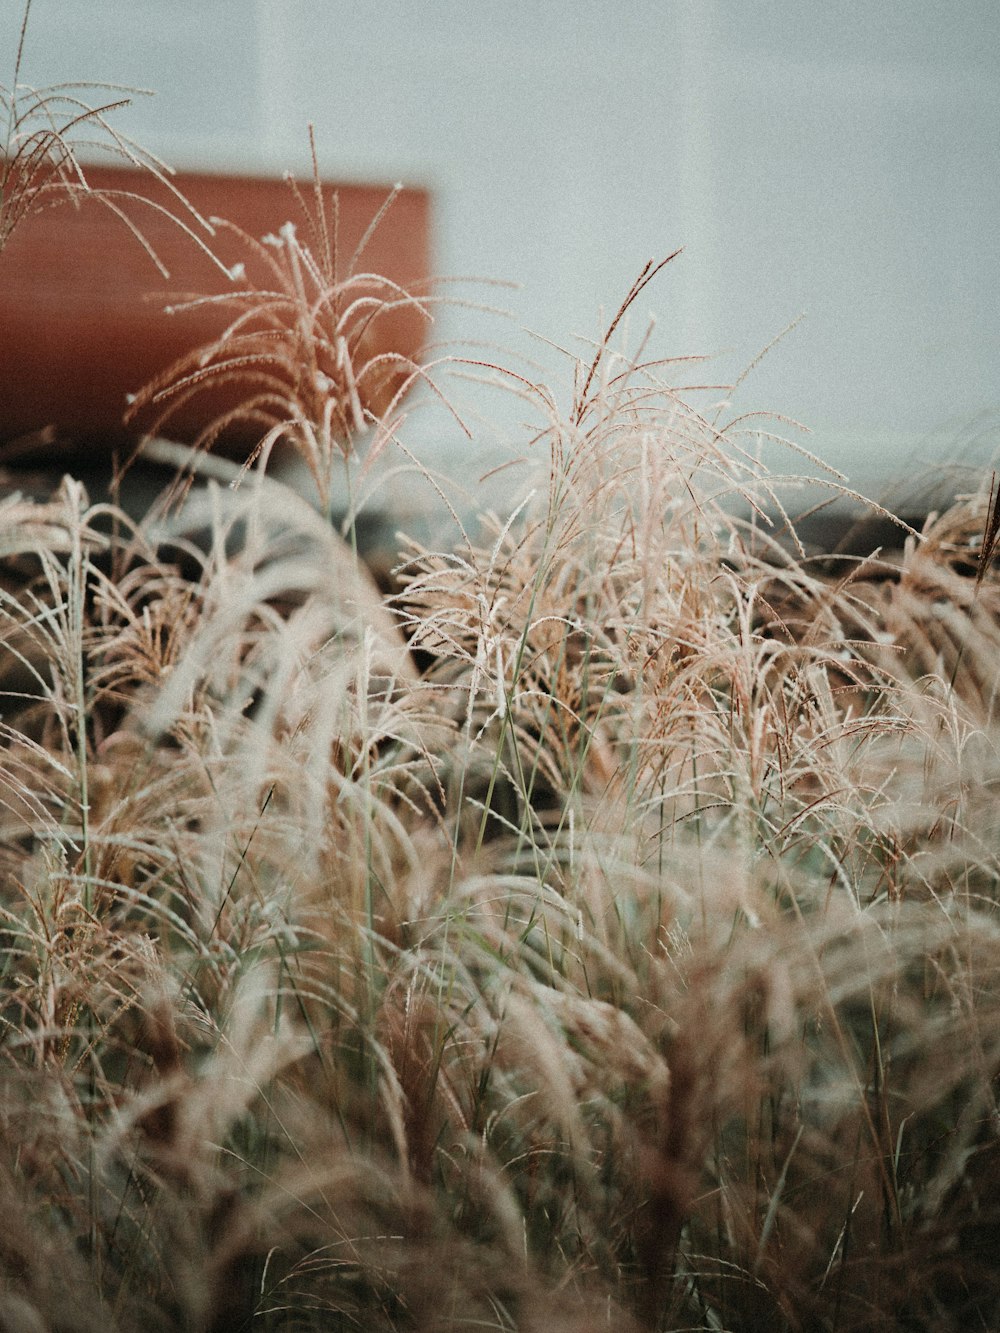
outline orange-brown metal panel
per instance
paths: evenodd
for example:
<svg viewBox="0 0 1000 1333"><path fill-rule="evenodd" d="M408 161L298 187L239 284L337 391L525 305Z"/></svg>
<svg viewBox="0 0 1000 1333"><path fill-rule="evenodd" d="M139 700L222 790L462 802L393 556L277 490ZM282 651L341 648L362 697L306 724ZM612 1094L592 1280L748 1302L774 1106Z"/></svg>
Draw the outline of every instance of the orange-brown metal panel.
<svg viewBox="0 0 1000 1333"><path fill-rule="evenodd" d="M0 256L0 439L9 440L50 425L63 437L90 443L121 441L127 397L166 369L175 359L221 333L234 311L208 308L169 315L163 309L180 295L231 291L227 280L177 224L150 206L123 198L120 203L171 273L166 281L121 220L96 199L84 199L78 207L65 202L26 218ZM257 240L292 220L306 243L310 236L291 188L282 180L181 173L173 182L202 216L227 218ZM408 288L425 281L429 268L429 198L422 190L405 190L397 197L366 248L360 269L386 276ZM385 187L336 186L339 202L339 256L343 269L388 192ZM373 325L374 351L392 350L416 359L425 333L424 318L411 308L394 311ZM183 209L152 176L127 169L88 168L87 179L94 190L135 192L185 217ZM195 401L169 423L171 436L191 440L219 405L209 399ZM220 230L207 241L225 265L248 261L248 249L232 234ZM302 187L306 201L312 202L312 183Z"/></svg>

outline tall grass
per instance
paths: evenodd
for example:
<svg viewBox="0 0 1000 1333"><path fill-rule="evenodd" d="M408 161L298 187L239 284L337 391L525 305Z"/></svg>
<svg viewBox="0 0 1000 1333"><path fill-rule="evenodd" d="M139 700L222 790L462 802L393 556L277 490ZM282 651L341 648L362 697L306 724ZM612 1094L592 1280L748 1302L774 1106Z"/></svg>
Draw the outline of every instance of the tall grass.
<svg viewBox="0 0 1000 1333"><path fill-rule="evenodd" d="M675 386L683 367L619 349L619 326L653 272L645 270L565 394L507 373L536 418L543 482L505 517L440 552L407 547L388 598L322 516L266 472L271 445L303 451L325 510L332 464L396 435L398 387L426 372L407 365L380 412L350 392L366 374L351 329L407 296L386 284L357 305L322 240L326 204L318 191L309 241L287 230L273 250L274 288L237 297L245 309L202 364L249 388L245 415L260 418L262 450L248 471L195 450L182 460L202 481L182 505L136 526L69 480L45 505L10 496L0 507L0 912L3 934L0 1051L0 1323L23 1329L925 1329L995 1327L1000 1314L991 1239L1000 1220L995 664L999 650L992 497L986 488L930 522L897 562L867 561L838 577L733 516L735 494L760 514L780 497L751 447L759 421L725 422ZM190 364L149 391L165 405L198 386Z"/></svg>
<svg viewBox="0 0 1000 1333"><path fill-rule="evenodd" d="M67 82L37 87L22 80L32 0L25 0L14 56L11 83L0 82L0 253L29 217L51 207L92 201L111 211L166 279L170 274L144 233L140 217L150 209L168 218L191 242L230 276L208 243L214 230L172 182L172 169L116 126L116 116L146 91L113 84ZM152 175L164 189L173 207L151 200L142 189L92 188L86 171L93 160L108 160L135 169L139 178Z"/></svg>

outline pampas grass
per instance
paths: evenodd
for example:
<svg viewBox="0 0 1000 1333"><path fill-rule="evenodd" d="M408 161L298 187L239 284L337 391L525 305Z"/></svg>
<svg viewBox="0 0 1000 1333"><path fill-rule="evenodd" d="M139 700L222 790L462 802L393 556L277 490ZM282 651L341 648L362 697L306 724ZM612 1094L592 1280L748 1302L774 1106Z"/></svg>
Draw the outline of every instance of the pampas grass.
<svg viewBox="0 0 1000 1333"><path fill-rule="evenodd" d="M166 408L214 376L248 388L243 417L259 422L262 448L247 467L159 441L148 447L199 479L186 500L136 526L69 479L46 504L11 497L0 508L0 929L3 935L0 1047L0 1322L12 1329L711 1329L994 1328L1000 1312L991 1241L998 1217L998 998L995 500L987 486L929 522L896 563L869 560L843 576L760 536L780 486L756 464L745 418L726 425L673 383L677 366L623 350L619 333L654 267L650 265L562 391L506 375L538 419L530 447L546 460L537 489L450 550L404 549L390 598L320 514L266 471L278 437L304 452L324 511L334 462L351 460L363 424L381 449L396 435L399 385L424 373L405 366L381 414L351 395L382 371L363 359L363 323L406 296L335 273L319 191L308 241L288 230L269 256L274 286L241 295L230 334L147 392ZM742 496L754 521L733 518L732 495Z"/></svg>

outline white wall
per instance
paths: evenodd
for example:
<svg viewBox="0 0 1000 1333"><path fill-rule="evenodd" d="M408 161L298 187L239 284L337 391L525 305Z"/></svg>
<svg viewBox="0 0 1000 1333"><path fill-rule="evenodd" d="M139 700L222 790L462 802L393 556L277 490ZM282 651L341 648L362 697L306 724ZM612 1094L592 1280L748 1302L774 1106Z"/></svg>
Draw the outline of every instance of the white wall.
<svg viewBox="0 0 1000 1333"><path fill-rule="evenodd" d="M306 122L315 121L324 171L347 178L400 179L434 191L436 264L441 273L490 275L524 284L499 299L515 313L514 324L453 313L442 321L442 337L495 337L544 361L557 379L559 358L518 332L522 325L566 344L572 334L594 335L646 259L687 247L640 308L658 314L661 353L716 352L710 376L724 381L802 311L807 318L757 369L737 400L742 407L772 407L813 427L812 446L871 493L915 472L917 457L943 461L962 451L993 449L1000 404L1000 7L995 0L754 0L507 0L501 5L472 0L33 0L26 75L37 83L66 78L105 79L157 89L121 122L177 166L269 171L306 166ZM22 0L0 0L0 31L11 66ZM470 403L507 430L517 415L472 394ZM422 431L443 448L452 432L437 418Z"/></svg>

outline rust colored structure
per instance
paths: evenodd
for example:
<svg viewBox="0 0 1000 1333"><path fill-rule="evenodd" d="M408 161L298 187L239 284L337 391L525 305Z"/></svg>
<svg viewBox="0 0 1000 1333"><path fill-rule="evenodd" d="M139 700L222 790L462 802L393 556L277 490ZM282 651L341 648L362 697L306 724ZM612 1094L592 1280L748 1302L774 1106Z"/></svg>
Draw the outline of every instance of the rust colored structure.
<svg viewBox="0 0 1000 1333"><path fill-rule="evenodd" d="M149 421L141 416L129 429L122 424L129 397L191 350L219 336L234 316L234 308L208 305L171 314L164 311L186 297L232 291L234 286L165 209L198 234L227 267L242 263L256 282L263 271L252 246L228 229L209 235L153 175L121 168L88 168L91 189L108 192L149 243L171 275L166 280L120 216L96 198L60 203L25 219L0 256L0 443L0 457L11 457L10 441L53 427L56 452L61 444L94 455L136 436ZM224 217L256 241L293 220L304 243L314 245L298 199L284 180L188 173L171 178L180 193L203 218ZM408 290L425 282L429 273L429 198L422 190L401 191L365 246L359 269L387 277ZM383 186L325 185L325 201L337 192L338 265L344 275L355 249L389 194ZM372 322L368 355L389 351L418 359L427 326L419 311L403 306ZM219 406L196 397L169 422L169 435L180 440L193 440ZM313 204L313 184L300 187L307 206ZM241 442L230 433L225 442L230 449Z"/></svg>

